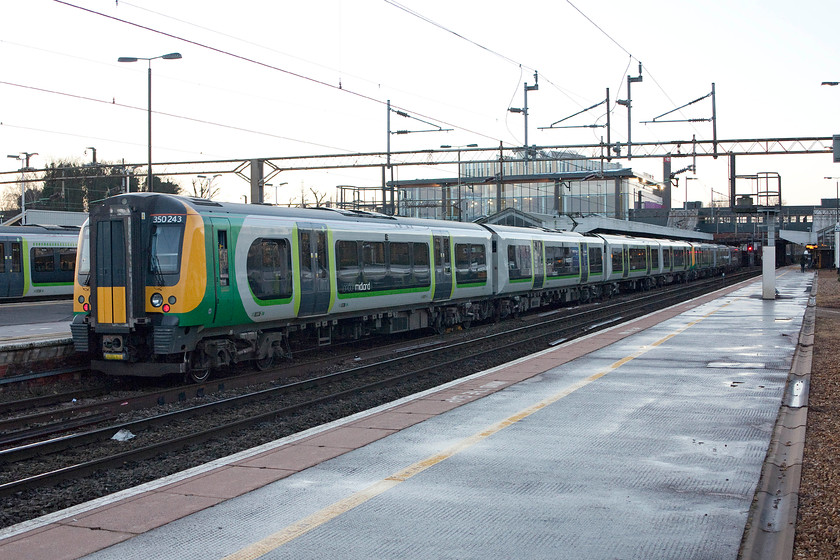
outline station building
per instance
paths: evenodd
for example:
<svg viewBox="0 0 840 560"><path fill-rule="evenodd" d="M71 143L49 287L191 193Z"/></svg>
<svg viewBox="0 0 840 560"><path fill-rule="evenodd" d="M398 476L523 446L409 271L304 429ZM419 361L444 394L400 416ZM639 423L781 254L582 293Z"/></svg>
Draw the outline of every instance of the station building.
<svg viewBox="0 0 840 560"><path fill-rule="evenodd" d="M839 199L823 199L820 206L780 206L781 192L765 186L758 187L755 195L739 196L732 206L727 199L705 208L701 202L686 202L682 208L669 208L671 199L669 189L651 176L613 162L587 158L573 152L538 150L525 154L524 149L504 160L460 163L457 177L398 181L387 183L395 192L393 205L396 214L408 217L495 223L572 230L714 241L743 247L745 253L768 243L768 225L772 224L778 264L797 262L800 254L806 250L818 266L829 267L833 262L835 224L840 224ZM385 205L380 204L371 209L381 209Z"/></svg>
<svg viewBox="0 0 840 560"><path fill-rule="evenodd" d="M651 176L637 173L616 163L589 159L571 152L537 151L524 158L524 154L515 154L511 160L461 163L457 177L394 182L390 184L397 192L395 204L397 214L409 217L444 219L460 221L475 221L509 208L532 214L559 214L575 216L597 215L624 220L628 219L630 209L637 207L661 208L663 195Z"/></svg>

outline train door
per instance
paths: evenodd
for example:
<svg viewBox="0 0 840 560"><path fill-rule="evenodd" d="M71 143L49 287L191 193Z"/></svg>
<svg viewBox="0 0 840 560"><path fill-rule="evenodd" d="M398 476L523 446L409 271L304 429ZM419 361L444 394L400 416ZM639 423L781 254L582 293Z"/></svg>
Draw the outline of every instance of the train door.
<svg viewBox="0 0 840 560"><path fill-rule="evenodd" d="M535 240L533 243L533 253L534 289L540 289L544 286L545 272L544 262L543 243L541 240Z"/></svg>
<svg viewBox="0 0 840 560"><path fill-rule="evenodd" d="M232 274L230 268L230 254L231 242L229 221L225 218L211 218L212 238L214 245L213 255L215 302L215 313L214 322L224 324L229 322L232 318L232 306L230 302L232 291L231 280Z"/></svg>
<svg viewBox="0 0 840 560"><path fill-rule="evenodd" d="M588 246L585 244L579 244L580 264L580 279L581 283L585 283L588 281L589 269L589 259Z"/></svg>
<svg viewBox="0 0 840 560"><path fill-rule="evenodd" d="M298 244L300 256L300 283L301 287L299 316L321 315L328 312L330 299L330 279L328 271L328 250L326 225L321 224L298 224Z"/></svg>
<svg viewBox="0 0 840 560"><path fill-rule="evenodd" d="M625 278L629 277L630 270L629 261L629 247L625 246L622 249L623 272L622 276Z"/></svg>
<svg viewBox="0 0 840 560"><path fill-rule="evenodd" d="M646 273L649 277L651 275L652 267L652 261L651 248L650 246L646 246L646 258L647 268Z"/></svg>
<svg viewBox="0 0 840 560"><path fill-rule="evenodd" d="M440 236L436 235L433 237L434 251L435 287L433 297L433 301L448 299L451 297L452 289L452 271L451 262L450 239L448 236Z"/></svg>
<svg viewBox="0 0 840 560"><path fill-rule="evenodd" d="M133 316L132 296L133 291L129 283L131 265L129 248L130 232L130 221L128 217L95 221L95 229L91 231L93 255L95 266L94 285L91 289L95 295L96 322L103 325L114 324L126 325Z"/></svg>
<svg viewBox="0 0 840 560"><path fill-rule="evenodd" d="M5 240L7 241L0 241L0 297L18 297L23 295L24 283L22 261L21 245L20 241Z"/></svg>

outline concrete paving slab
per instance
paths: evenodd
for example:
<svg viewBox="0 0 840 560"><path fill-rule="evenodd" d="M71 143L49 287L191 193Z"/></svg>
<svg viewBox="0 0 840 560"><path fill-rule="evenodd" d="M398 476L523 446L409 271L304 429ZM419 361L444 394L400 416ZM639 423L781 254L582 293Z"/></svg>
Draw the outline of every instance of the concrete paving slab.
<svg viewBox="0 0 840 560"><path fill-rule="evenodd" d="M96 560L224 558L488 558L735 558L777 417L807 297L804 288L812 276L780 272L776 284L787 299L762 301L760 282L702 305L642 331L645 321L608 331L616 343L574 361L546 361L546 370L479 399L473 398L474 385L460 392L450 385L444 400L428 396L392 408L405 417L445 412L352 451L297 443L241 460L238 464L303 471L89 556ZM537 356L543 361L553 352L562 358L564 345ZM503 370L497 367L486 379L492 379Z"/></svg>

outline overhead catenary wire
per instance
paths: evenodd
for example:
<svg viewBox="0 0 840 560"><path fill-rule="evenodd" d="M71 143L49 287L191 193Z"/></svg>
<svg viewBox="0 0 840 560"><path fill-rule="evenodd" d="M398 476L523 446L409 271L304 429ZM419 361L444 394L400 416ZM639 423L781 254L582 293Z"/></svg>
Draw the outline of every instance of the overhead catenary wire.
<svg viewBox="0 0 840 560"><path fill-rule="evenodd" d="M301 143L328 149L352 153L352 150L317 143L288 137L266 132L246 128L233 125L225 124L161 111L153 110L153 114L184 120L200 124L210 125L238 131L270 137L277 139ZM0 85L6 85L49 94L62 96L81 100L146 112L147 108L120 103L113 100L109 101L81 95L10 82L0 80Z"/></svg>
<svg viewBox="0 0 840 560"><path fill-rule="evenodd" d="M385 102L360 92L333 84L259 60L166 32L77 5L65 0L53 0L57 3L80 10L124 24L129 25L174 39L230 57L289 75L316 84L346 93L383 106ZM531 68L531 66L519 63L499 52L467 38L462 34L445 27L430 19L391 0L385 0L391 5L426 21L462 39L467 41L488 52L522 68ZM630 57L635 58L632 54L569 0L566 1L571 6ZM449 126L495 141L500 141L492 136L414 111L415 113ZM543 74L545 83L546 82L568 96L568 93ZM664 92L658 82L654 79L660 89ZM501 144L509 144L503 140Z"/></svg>
<svg viewBox="0 0 840 560"><path fill-rule="evenodd" d="M278 72L321 86L359 98L385 107L386 102L366 94L333 84L265 62L177 35L91 9L71 3L65 0L53 0L54 2L114 21L141 29L173 39L199 48L204 49L245 62ZM481 137L496 141L499 141L492 136L451 123L413 110L415 114ZM394 106L395 108L411 110L407 108Z"/></svg>

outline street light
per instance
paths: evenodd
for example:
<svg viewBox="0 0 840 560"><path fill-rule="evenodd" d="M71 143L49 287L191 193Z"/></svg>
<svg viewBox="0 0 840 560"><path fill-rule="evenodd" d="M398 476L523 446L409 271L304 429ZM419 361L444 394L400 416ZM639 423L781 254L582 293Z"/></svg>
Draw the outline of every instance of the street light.
<svg viewBox="0 0 840 560"><path fill-rule="evenodd" d="M538 80L538 72L534 71L534 85L530 87L526 81L524 84L524 108L509 108L508 111L512 113L516 113L523 114L524 118L524 131L525 153L525 169L527 174L528 164L527 164L529 157L528 134L528 91L535 91L539 89Z"/></svg>
<svg viewBox="0 0 840 560"><path fill-rule="evenodd" d="M16 155L7 155L8 158L19 160L24 162L24 166L20 169L21 173L21 224L26 226L25 205L25 195L26 183L24 173L26 170L30 169L29 161L32 156L38 155L38 153L22 152Z"/></svg>
<svg viewBox="0 0 840 560"><path fill-rule="evenodd" d="M173 60L183 58L180 53L175 52L149 58L139 57L119 57L117 62L136 62L140 60L148 61L148 160L147 183L147 191L152 192L153 188L152 181L152 113L151 107L152 103L151 72L151 61L157 59Z"/></svg>
<svg viewBox="0 0 840 560"><path fill-rule="evenodd" d="M441 145L440 148L447 149L457 148L457 161L458 201L457 207L458 209L458 221L462 221L462 210L461 180L460 166L461 168L461 158L460 156L462 148L474 148L479 146L474 143L471 144L455 146L449 145Z"/></svg>
<svg viewBox="0 0 840 560"><path fill-rule="evenodd" d="M275 206L279 205L278 204L278 188L284 185L288 185L288 182L283 182L276 185L268 184L265 186L273 186L275 191Z"/></svg>
<svg viewBox="0 0 840 560"><path fill-rule="evenodd" d="M688 181L691 180L698 180L698 178L696 177L686 177L685 190L685 204L684 209L688 209L687 205L688 199Z"/></svg>

